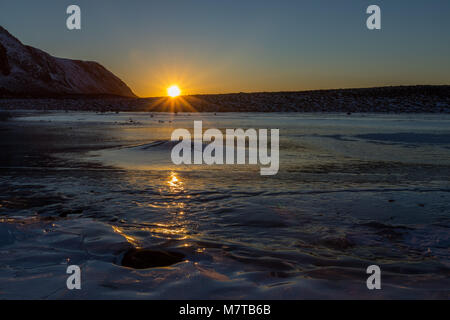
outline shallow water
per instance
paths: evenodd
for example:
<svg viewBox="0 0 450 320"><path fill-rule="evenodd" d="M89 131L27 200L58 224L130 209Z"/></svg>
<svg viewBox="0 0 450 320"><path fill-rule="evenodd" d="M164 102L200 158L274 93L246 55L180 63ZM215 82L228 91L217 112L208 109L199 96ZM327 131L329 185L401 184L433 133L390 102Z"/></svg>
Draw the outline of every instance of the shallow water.
<svg viewBox="0 0 450 320"><path fill-rule="evenodd" d="M311 298L449 298L450 246L450 117L441 115L275 114L234 113L224 114L160 114L134 113L106 114L57 112L53 113L32 113L15 121L14 125L40 134L45 127L46 137L38 154L24 152L19 161L13 156L34 140L17 142L17 149L3 143L2 150L7 155L0 172L0 297L5 298L264 298L286 299ZM280 172L275 176L265 177L259 176L259 166L174 166L170 160L170 135L175 128L192 129L194 120L203 120L203 128L280 128ZM126 268L120 264L123 256L131 247L182 253L185 260L167 267L143 269ZM66 268L68 264L80 265L82 272L82 290L74 292L66 289ZM366 286L366 267L378 264L382 271L382 291L369 291ZM46 149L45 140L64 147Z"/></svg>

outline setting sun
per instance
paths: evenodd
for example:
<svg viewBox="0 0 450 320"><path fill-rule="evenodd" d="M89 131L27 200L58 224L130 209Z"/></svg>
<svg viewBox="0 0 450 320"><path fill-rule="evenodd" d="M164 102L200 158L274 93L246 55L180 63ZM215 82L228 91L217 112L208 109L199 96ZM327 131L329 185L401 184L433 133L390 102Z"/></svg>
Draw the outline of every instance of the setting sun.
<svg viewBox="0 0 450 320"><path fill-rule="evenodd" d="M177 85L174 85L170 87L167 90L168 96L172 97L173 98L179 96L181 93L181 91Z"/></svg>

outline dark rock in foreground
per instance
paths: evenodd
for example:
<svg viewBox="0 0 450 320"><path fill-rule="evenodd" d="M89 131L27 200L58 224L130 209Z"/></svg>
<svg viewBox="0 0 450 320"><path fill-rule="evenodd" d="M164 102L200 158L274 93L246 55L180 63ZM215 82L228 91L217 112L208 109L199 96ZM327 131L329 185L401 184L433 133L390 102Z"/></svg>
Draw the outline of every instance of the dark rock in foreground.
<svg viewBox="0 0 450 320"><path fill-rule="evenodd" d="M124 256L122 262L122 266L137 269L144 269L158 267L164 267L172 265L179 262L183 261L185 257L183 254L177 252L143 249L130 249Z"/></svg>

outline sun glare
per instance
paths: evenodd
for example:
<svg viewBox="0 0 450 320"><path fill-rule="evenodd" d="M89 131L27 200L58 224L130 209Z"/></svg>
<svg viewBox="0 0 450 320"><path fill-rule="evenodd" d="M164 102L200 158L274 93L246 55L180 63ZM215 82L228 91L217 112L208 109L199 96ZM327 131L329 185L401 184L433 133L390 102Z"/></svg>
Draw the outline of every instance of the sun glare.
<svg viewBox="0 0 450 320"><path fill-rule="evenodd" d="M172 85L174 86L170 86L167 90L168 96L169 96L173 98L179 96L181 93L181 91L177 85Z"/></svg>

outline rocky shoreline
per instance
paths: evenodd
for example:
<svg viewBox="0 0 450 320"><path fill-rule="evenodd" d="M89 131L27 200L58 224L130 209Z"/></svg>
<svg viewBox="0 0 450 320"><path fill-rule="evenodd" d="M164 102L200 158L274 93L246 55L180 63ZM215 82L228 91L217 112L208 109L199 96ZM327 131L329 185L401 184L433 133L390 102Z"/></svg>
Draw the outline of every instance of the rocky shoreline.
<svg viewBox="0 0 450 320"><path fill-rule="evenodd" d="M397 87L388 87L352 89L321 90L296 92L273 92L193 95L180 97L175 100L166 97L156 98L132 98L108 96L79 96L44 98L32 98L6 97L0 98L0 109L7 110L59 110L82 111L111 112L141 111L158 112L308 112L383 113L450 113L450 86L399 86Z"/></svg>

